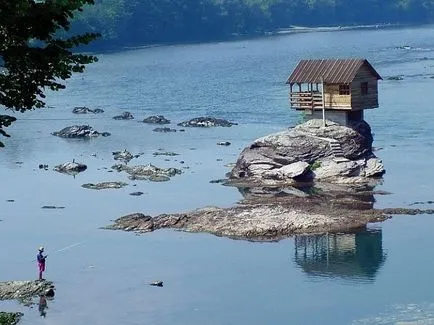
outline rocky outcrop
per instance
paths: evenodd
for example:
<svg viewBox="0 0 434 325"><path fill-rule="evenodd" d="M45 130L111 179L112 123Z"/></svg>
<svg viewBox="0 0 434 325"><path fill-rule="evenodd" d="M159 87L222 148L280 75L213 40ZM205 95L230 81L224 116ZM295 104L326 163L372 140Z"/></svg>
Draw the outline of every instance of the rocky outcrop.
<svg viewBox="0 0 434 325"><path fill-rule="evenodd" d="M82 187L88 189L100 190L103 189L118 189L128 185L127 183L123 182L102 182L97 184L89 183L83 184Z"/></svg>
<svg viewBox="0 0 434 325"><path fill-rule="evenodd" d="M84 164L75 162L75 160L71 161L73 162L68 162L58 165L54 167L54 170L58 172L67 174L71 175L75 175L86 170L87 168L88 167Z"/></svg>
<svg viewBox="0 0 434 325"><path fill-rule="evenodd" d="M73 108L72 113L77 114L86 114L90 113L95 114L103 113L105 111L103 110L98 108L93 110L87 107L83 106L84 107L74 107L74 110Z"/></svg>
<svg viewBox="0 0 434 325"><path fill-rule="evenodd" d="M174 168L160 168L155 166L151 164L146 165L128 166L119 164L112 166L112 169L119 171L117 172L124 171L129 174L129 178L133 180L147 180L157 182L171 180L169 178L182 173L181 169Z"/></svg>
<svg viewBox="0 0 434 325"><path fill-rule="evenodd" d="M243 150L230 174L231 181L250 181L254 183L276 184L303 181L323 181L335 183L360 183L369 182L383 175L385 171L382 162L372 153L372 145L373 139L369 125L365 121L346 127L327 120L327 127L322 127L322 120L311 120L288 130L266 136L255 141L249 146Z"/></svg>
<svg viewBox="0 0 434 325"><path fill-rule="evenodd" d="M198 117L190 120L179 123L178 126L187 127L219 127L217 126L224 127L230 127L234 125L237 125L237 123L230 122L226 120L210 117Z"/></svg>
<svg viewBox="0 0 434 325"><path fill-rule="evenodd" d="M296 234L341 231L361 228L369 222L379 221L387 218L380 213L362 212L355 214L348 214L348 211L336 209L332 211L316 209L308 210L303 207L295 207L288 203L281 202L280 204L267 203L242 205L230 208L209 207L185 213L173 214L164 214L154 217L138 213L125 216L118 219L105 229L112 229L145 233L164 228L169 228L192 232L207 232L218 236L255 241L272 241L282 239Z"/></svg>
<svg viewBox="0 0 434 325"><path fill-rule="evenodd" d="M54 289L53 283L49 281L14 281L0 282L0 300L12 300L16 299L21 300L25 300L30 299L35 296L44 295L49 291Z"/></svg>
<svg viewBox="0 0 434 325"><path fill-rule="evenodd" d="M108 136L111 134L107 132L99 132L93 129L91 126L87 125L75 125L73 126L66 127L59 131L53 132L52 135L64 138L89 138L101 136Z"/></svg>
<svg viewBox="0 0 434 325"><path fill-rule="evenodd" d="M155 116L150 116L144 119L143 122L143 123L152 124L158 124L160 125L169 124L172 122L163 116L161 115L157 115Z"/></svg>
<svg viewBox="0 0 434 325"><path fill-rule="evenodd" d="M134 116L129 112L124 112L120 115L114 116L113 119L118 120L129 120L134 119Z"/></svg>

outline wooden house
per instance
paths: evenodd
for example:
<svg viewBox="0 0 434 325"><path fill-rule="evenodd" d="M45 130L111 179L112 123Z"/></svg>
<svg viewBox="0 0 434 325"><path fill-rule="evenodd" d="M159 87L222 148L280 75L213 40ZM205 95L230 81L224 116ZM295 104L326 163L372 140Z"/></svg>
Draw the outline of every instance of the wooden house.
<svg viewBox="0 0 434 325"><path fill-rule="evenodd" d="M305 111L307 119L317 118L331 120L343 125L347 125L352 121L361 121L364 117L364 109L372 109L378 107L378 80L383 79L366 59L320 59L316 60L301 60L296 67L286 82L290 87L290 103L292 108Z"/></svg>

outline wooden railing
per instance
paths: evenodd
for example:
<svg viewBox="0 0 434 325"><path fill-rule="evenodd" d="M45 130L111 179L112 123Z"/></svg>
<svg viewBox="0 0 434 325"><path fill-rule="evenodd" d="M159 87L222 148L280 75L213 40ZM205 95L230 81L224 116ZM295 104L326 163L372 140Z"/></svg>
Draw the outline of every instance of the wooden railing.
<svg viewBox="0 0 434 325"><path fill-rule="evenodd" d="M294 92L290 93L290 101L291 107L295 108L296 109L306 109L317 110L322 109L323 105L322 93L320 92L312 92L308 91L310 92Z"/></svg>

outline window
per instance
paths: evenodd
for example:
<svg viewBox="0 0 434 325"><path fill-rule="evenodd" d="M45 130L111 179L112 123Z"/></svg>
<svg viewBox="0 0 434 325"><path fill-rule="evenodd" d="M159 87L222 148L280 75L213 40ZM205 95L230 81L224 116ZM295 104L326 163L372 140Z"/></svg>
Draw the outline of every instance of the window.
<svg viewBox="0 0 434 325"><path fill-rule="evenodd" d="M368 82L362 82L361 85L361 95L368 95Z"/></svg>
<svg viewBox="0 0 434 325"><path fill-rule="evenodd" d="M343 84L339 85L339 95L350 95L350 86L347 84Z"/></svg>

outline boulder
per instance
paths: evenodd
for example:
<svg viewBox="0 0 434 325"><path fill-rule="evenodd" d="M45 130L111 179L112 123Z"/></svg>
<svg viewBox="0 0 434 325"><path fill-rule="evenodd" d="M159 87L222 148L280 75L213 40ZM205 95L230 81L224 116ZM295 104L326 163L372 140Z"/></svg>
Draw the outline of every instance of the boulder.
<svg viewBox="0 0 434 325"><path fill-rule="evenodd" d="M242 151L230 175L230 180L238 180L242 179L268 183L273 180L280 181L295 179L302 176L310 179L341 183L350 182L369 182L368 178L381 176L384 172L384 167L372 152L372 145L373 139L369 124L364 121L345 126L329 121L323 126L322 120L311 120L293 128L257 139ZM336 149L336 143L339 149L337 153Z"/></svg>
<svg viewBox="0 0 434 325"><path fill-rule="evenodd" d="M155 166L151 164L146 165L128 166L119 164L112 166L112 169L119 171L117 172L123 171L127 172L130 176L129 177L130 179L139 180L148 180L156 182L161 181L168 181L172 177L178 174L180 174L183 172L179 169L175 168L160 168Z"/></svg>
<svg viewBox="0 0 434 325"><path fill-rule="evenodd" d="M366 162L364 170L365 174L364 176L367 177L380 177L385 173L385 169L383 164L381 160L377 158L369 158Z"/></svg>
<svg viewBox="0 0 434 325"><path fill-rule="evenodd" d="M218 142L217 145L224 146L228 146L232 144L228 141L220 141L222 142Z"/></svg>
<svg viewBox="0 0 434 325"><path fill-rule="evenodd" d="M129 112L124 112L120 115L114 116L113 119L118 120L129 120L134 119L134 116Z"/></svg>
<svg viewBox="0 0 434 325"><path fill-rule="evenodd" d="M230 127L234 125L237 125L237 123L230 122L226 120L210 117L198 117L190 120L179 123L178 126L187 127L219 127L217 126L224 127Z"/></svg>
<svg viewBox="0 0 434 325"><path fill-rule="evenodd" d="M126 163L127 163L132 159L135 157L129 152L125 149L124 151L120 151L112 152L114 160L120 160Z"/></svg>
<svg viewBox="0 0 434 325"><path fill-rule="evenodd" d="M294 179L299 179L305 175L309 170L310 164L307 163L302 161L299 161L282 167L277 169L273 169L265 172L263 177L268 178L281 180Z"/></svg>
<svg viewBox="0 0 434 325"><path fill-rule="evenodd" d="M88 168L87 167L85 164L75 162L75 160L71 161L73 162L68 162L55 166L54 169L56 171L62 173L74 175L84 171Z"/></svg>
<svg viewBox="0 0 434 325"><path fill-rule="evenodd" d="M152 124L158 124L160 125L169 124L172 122L164 117L165 116L159 115L155 115L157 116L150 116L144 119L143 122L143 123Z"/></svg>
<svg viewBox="0 0 434 325"><path fill-rule="evenodd" d="M76 125L72 126L66 127L59 131L53 132L52 135L64 138L89 138L101 136L108 136L111 134L107 132L104 132L101 133L93 129L91 126L87 125Z"/></svg>
<svg viewBox="0 0 434 325"><path fill-rule="evenodd" d="M83 106L84 107L74 107L74 110L73 108L72 113L77 114L86 114L90 113L95 114L102 113L105 111L103 110L98 108L93 110L87 107Z"/></svg>

